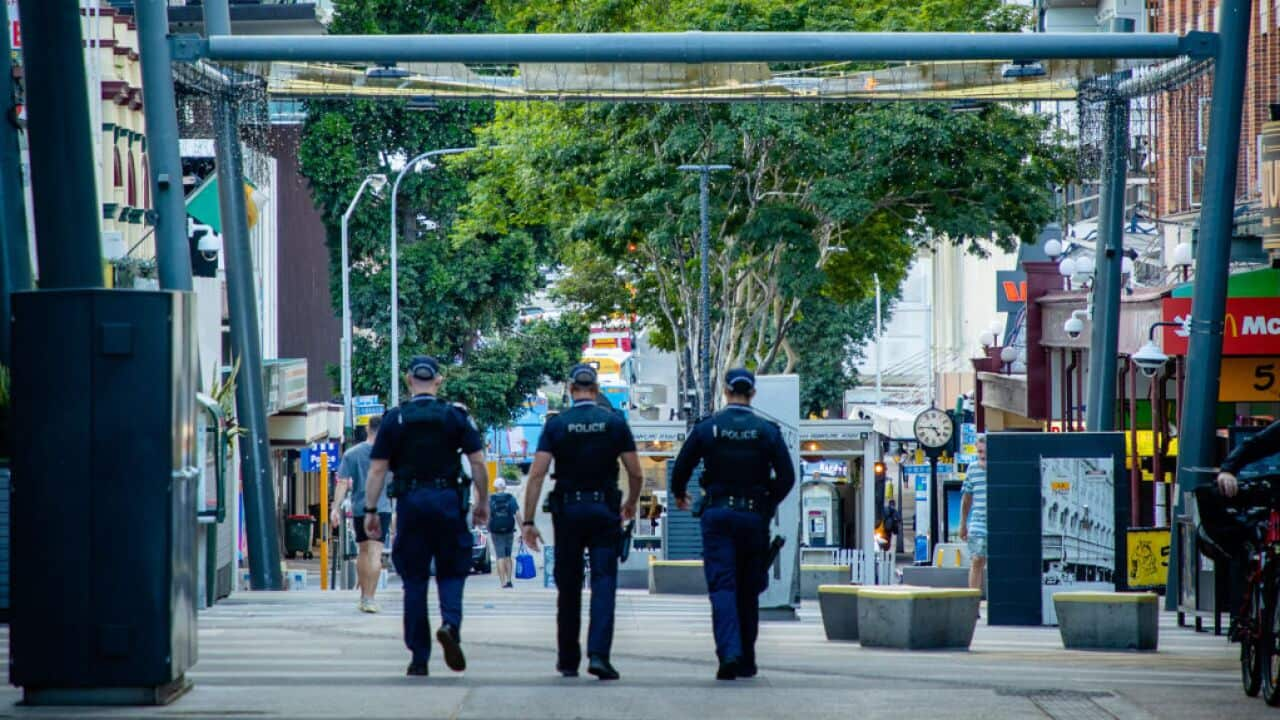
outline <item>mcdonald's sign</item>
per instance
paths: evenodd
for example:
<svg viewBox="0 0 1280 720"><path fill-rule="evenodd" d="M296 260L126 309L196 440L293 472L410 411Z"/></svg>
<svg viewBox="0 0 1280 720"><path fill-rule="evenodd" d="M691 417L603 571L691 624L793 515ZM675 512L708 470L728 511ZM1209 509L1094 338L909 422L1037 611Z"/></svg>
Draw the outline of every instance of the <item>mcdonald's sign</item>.
<svg viewBox="0 0 1280 720"><path fill-rule="evenodd" d="M1025 272L1020 270L1013 270L1009 271L997 271L996 276L997 293L996 306L997 312L1018 312L1025 305L1027 298L1027 284Z"/></svg>
<svg viewBox="0 0 1280 720"><path fill-rule="evenodd" d="M1228 298L1223 327L1223 354L1233 356L1251 355L1262 356L1280 355L1280 298L1268 297L1253 297L1249 298ZM1187 351L1189 332L1186 326L1163 327L1162 347L1165 353L1172 355L1185 355ZM1192 298L1166 298L1163 303L1163 320L1186 324L1190 319Z"/></svg>

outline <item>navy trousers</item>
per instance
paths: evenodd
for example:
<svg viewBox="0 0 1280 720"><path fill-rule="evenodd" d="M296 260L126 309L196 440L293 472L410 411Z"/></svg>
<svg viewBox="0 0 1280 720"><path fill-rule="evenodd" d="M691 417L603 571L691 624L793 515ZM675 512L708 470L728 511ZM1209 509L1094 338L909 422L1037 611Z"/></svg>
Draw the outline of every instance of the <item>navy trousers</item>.
<svg viewBox="0 0 1280 720"><path fill-rule="evenodd" d="M590 552L591 595L587 650L589 654L609 658L613 638L619 545L621 538L620 516L603 503L574 503L567 505L553 517L555 540L555 556L554 575L558 590L557 625L558 667L565 669L576 668L581 660L580 640L582 593L584 581L584 554Z"/></svg>
<svg viewBox="0 0 1280 720"><path fill-rule="evenodd" d="M755 665L755 649L759 620L758 597L767 587L768 526L765 518L756 512L735 510L727 508L708 508L701 515L704 568L710 599L717 656L722 660L737 658L747 666Z"/></svg>
<svg viewBox="0 0 1280 720"><path fill-rule="evenodd" d="M450 489L418 488L397 500L397 531L391 555L403 584L403 614L404 640L416 663L427 663L431 650L431 631L427 608L428 585L434 560L440 611L443 622L457 628L461 625L464 582L470 571L473 539L460 506L461 500L457 491Z"/></svg>

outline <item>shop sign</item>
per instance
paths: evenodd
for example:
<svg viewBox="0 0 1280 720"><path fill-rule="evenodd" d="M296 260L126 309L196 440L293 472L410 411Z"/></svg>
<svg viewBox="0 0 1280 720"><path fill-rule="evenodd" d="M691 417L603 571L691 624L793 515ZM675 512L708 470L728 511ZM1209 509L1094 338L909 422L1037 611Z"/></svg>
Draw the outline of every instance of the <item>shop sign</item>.
<svg viewBox="0 0 1280 720"><path fill-rule="evenodd" d="M1261 235L1265 243L1280 243L1280 122L1269 122L1264 124L1260 139L1261 211Z"/></svg>
<svg viewBox="0 0 1280 720"><path fill-rule="evenodd" d="M1273 402L1280 401L1280 357L1223 357L1219 386L1219 401L1224 402Z"/></svg>
<svg viewBox="0 0 1280 720"><path fill-rule="evenodd" d="M1126 531L1128 588L1132 590L1159 590L1164 588L1166 584L1170 551L1170 528L1132 528Z"/></svg>
<svg viewBox="0 0 1280 720"><path fill-rule="evenodd" d="M1027 295L1027 287L1026 272L1019 270L1008 270L1004 271L997 271L996 277L997 293L996 291L997 312L1018 312L1025 306Z"/></svg>
<svg viewBox="0 0 1280 720"><path fill-rule="evenodd" d="M6 0L9 27L5 29L8 34L8 38L11 50L20 50L22 47L19 17L18 0Z"/></svg>
<svg viewBox="0 0 1280 720"><path fill-rule="evenodd" d="M1236 356L1247 355L1280 355L1280 298L1268 297L1252 297L1248 298L1228 298L1223 328L1223 354ZM1170 355L1185 355L1187 351L1192 299L1188 298L1166 298L1163 303L1163 319L1180 325L1163 328L1163 351Z"/></svg>

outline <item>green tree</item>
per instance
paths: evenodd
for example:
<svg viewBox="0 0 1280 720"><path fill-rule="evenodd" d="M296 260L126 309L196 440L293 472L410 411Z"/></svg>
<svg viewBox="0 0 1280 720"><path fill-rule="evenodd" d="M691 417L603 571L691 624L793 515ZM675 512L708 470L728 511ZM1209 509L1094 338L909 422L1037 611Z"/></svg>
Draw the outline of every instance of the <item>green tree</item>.
<svg viewBox="0 0 1280 720"><path fill-rule="evenodd" d="M436 159L437 168L407 173L397 195L399 235L400 356L405 362L416 353L427 352L448 361L470 362L482 336L497 336L512 325L519 306L538 281L536 238L532 232L489 233L482 225L458 223L458 208L469 196L465 165ZM300 153L301 168L326 223L334 307L341 309L340 219L367 174L383 172L394 182L394 167L427 150L476 145L473 129L494 117L492 103L444 101L434 113L413 112L397 101L325 100L310 102ZM351 299L353 322L353 387L356 392L386 395L393 374L389 370L390 342L389 201L365 196L350 221ZM331 31L335 33L449 33L493 30L493 21L486 4L477 0L338 0ZM496 352L490 348L475 358L476 365L493 369L492 384L513 408L523 399L510 400L506 375L487 361ZM466 374L475 385L483 379L476 369ZM472 390L477 408L490 407Z"/></svg>
<svg viewBox="0 0 1280 720"><path fill-rule="evenodd" d="M569 368L578 360L588 335L588 325L580 316L567 316L556 321L537 321L516 332L505 334L476 348L462 365L447 371L443 392L448 398L466 404L475 420L486 428L509 425L522 410L524 402L548 381L563 381Z"/></svg>
<svg viewBox="0 0 1280 720"><path fill-rule="evenodd" d="M495 234L533 234L555 247L569 271L559 290L595 317L619 310L636 313L652 325L655 343L682 356L699 338L698 192L696 175L677 171L680 164L708 162L733 166L711 180L712 357L717 377L730 365L745 364L762 371L806 371L832 381L805 403L824 407L854 381L848 354L869 332L865 301L872 295L874 274L893 292L919 248L936 241L967 244L975 253L1032 239L1052 214L1050 189L1063 173L1062 155L1042 119L996 104L978 113L953 113L946 104L825 105L815 104L661 105L607 104L500 105L494 120L479 136L496 150L470 164L476 178L461 223L486 227ZM686 30L1009 30L1026 21L1024 13L1006 9L998 0L846 0L839 2L783 2L776 0L613 2L606 0L493 1L497 21L511 31Z"/></svg>

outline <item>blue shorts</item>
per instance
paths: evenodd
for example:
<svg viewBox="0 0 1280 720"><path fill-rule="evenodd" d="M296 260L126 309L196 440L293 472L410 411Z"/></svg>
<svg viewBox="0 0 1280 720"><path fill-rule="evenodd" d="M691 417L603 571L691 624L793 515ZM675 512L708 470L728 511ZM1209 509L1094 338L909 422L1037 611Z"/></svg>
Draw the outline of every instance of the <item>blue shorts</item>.
<svg viewBox="0 0 1280 720"><path fill-rule="evenodd" d="M515 532L509 533L491 533L490 535L493 545L496 559L506 559L512 556Z"/></svg>

